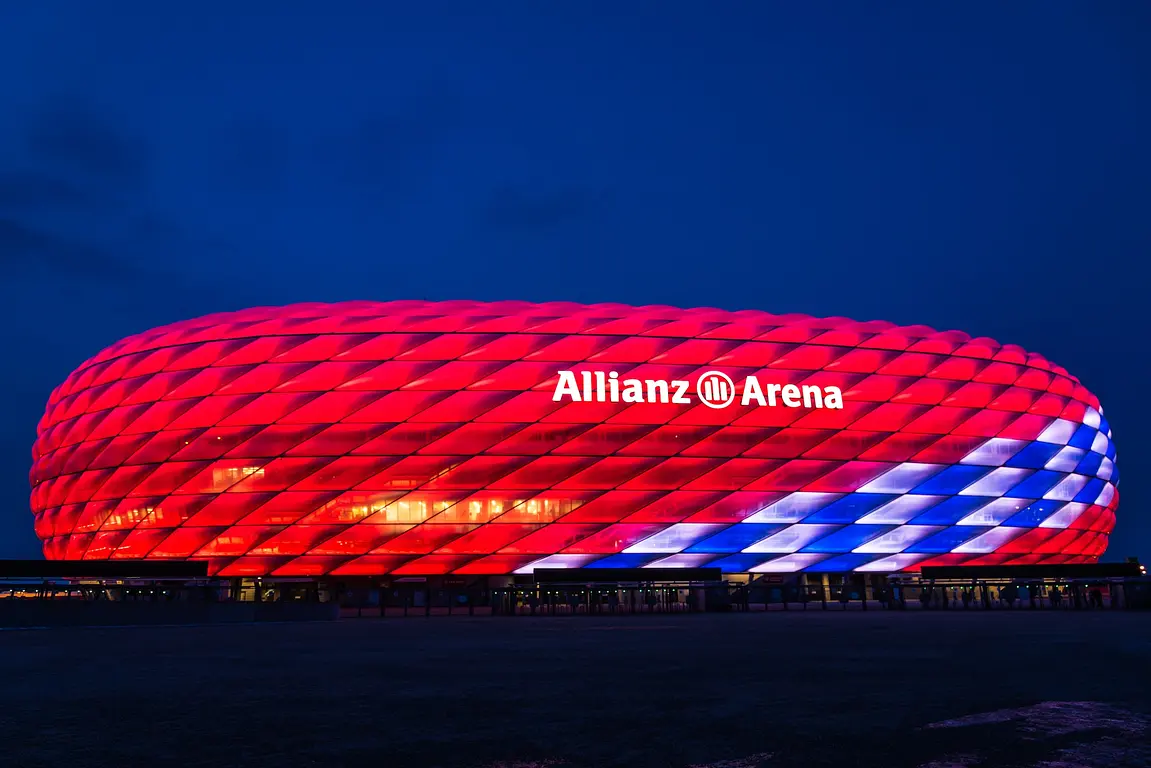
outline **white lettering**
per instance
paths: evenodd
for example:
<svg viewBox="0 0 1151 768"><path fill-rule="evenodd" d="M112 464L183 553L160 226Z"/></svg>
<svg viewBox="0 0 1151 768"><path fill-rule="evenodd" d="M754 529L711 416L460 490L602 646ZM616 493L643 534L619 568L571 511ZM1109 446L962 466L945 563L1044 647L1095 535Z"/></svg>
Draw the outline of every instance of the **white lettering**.
<svg viewBox="0 0 1151 768"><path fill-rule="evenodd" d="M628 403L644 403L644 398L643 385L641 381L636 379L628 379L623 381L624 387L622 398L623 402Z"/></svg>
<svg viewBox="0 0 1151 768"><path fill-rule="evenodd" d="M745 406L749 405L754 398L759 406L765 406L766 402L756 376L752 375L747 377L744 387L744 392L741 401L741 405Z"/></svg>
<svg viewBox="0 0 1151 768"><path fill-rule="evenodd" d="M560 402L566 397L572 402L659 403L692 404L691 382L682 380L636 379L621 379L616 371L581 371L579 377L573 371L559 371L552 398L553 402ZM787 407L843 409L843 394L840 387L768 383L762 385L756 375L745 377L740 406L776 407L778 399ZM696 383L696 394L704 405L713 408L723 408L733 403L739 388L731 392L732 381L726 376L710 372L702 375Z"/></svg>
<svg viewBox="0 0 1151 768"><path fill-rule="evenodd" d="M566 393L574 402L580 402L581 398L577 383L573 372L569 371L559 371L559 379L553 397L553 401L560 402Z"/></svg>
<svg viewBox="0 0 1151 768"><path fill-rule="evenodd" d="M669 399L668 382L663 380L646 380L647 390L647 402L657 402L667 403Z"/></svg>

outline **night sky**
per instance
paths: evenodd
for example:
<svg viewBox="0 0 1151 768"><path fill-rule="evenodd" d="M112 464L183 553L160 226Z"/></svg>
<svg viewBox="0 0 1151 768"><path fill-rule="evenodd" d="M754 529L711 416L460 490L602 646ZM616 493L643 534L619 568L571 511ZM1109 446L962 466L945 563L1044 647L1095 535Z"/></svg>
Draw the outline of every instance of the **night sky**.
<svg viewBox="0 0 1151 768"><path fill-rule="evenodd" d="M0 333L5 362L0 387L0 557L38 557L26 486L34 429L50 390L84 359L125 335L208 312L309 300L447 298L610 301L810 313L955 328L1021 345L1064 365L1099 396L1113 426L1124 479L1118 525L1108 558L1151 554L1146 465L1151 451L1138 435L1150 433L1146 259L1151 250L1151 3L714 3L689 2L195 3L176 15L166 2L5 2L0 17Z"/></svg>

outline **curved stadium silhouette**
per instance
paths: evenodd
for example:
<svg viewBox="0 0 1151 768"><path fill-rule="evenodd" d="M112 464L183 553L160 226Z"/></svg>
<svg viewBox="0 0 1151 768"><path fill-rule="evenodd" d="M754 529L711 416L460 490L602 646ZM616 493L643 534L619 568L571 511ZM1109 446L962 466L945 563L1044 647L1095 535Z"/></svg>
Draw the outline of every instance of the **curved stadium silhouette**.
<svg viewBox="0 0 1151 768"><path fill-rule="evenodd" d="M126 338L86 361L53 392L38 429L31 480L36 529L49 559L204 559L218 575L511 574L546 568L718 567L724 572L894 572L941 564L1093 563L1105 550L1118 503L1115 447L1098 401L1074 376L1037 354L956 331L748 311L569 303L396 301L257 308L185 321ZM725 408L708 407L691 391L690 402L575 402L555 397L560 372L617 372L620 379L688 381L714 369L731 377L741 397ZM771 407L741 400L749 375L762 385L835 387L842 391L842 408Z"/></svg>

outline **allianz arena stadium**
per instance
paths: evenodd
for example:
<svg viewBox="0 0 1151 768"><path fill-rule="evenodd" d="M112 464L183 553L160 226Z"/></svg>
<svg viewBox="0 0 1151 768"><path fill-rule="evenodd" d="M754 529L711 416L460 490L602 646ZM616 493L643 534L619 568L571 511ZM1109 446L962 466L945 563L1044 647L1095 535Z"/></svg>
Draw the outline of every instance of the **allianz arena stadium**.
<svg viewBox="0 0 1151 768"><path fill-rule="evenodd" d="M35 527L49 559L202 560L218 576L512 575L540 569L718 568L724 573L896 573L937 565L1061 564L1095 562L1106 549L1118 503L1115 446L1098 400L1072 374L1035 353L955 331L789 314L611 304L394 301L256 308L180 322L123 339L85 362L53 392L39 426L30 478Z"/></svg>

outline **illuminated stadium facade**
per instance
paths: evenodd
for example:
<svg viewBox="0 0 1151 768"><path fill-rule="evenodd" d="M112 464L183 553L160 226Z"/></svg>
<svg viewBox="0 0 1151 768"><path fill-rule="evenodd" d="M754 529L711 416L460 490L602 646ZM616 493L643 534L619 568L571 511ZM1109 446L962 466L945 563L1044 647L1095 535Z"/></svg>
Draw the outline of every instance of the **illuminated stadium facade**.
<svg viewBox="0 0 1151 768"><path fill-rule="evenodd" d="M401 301L258 308L182 322L123 339L83 364L53 392L38 429L31 480L36 529L49 559L204 559L218 576L510 575L545 568L717 567L725 573L889 573L942 564L1056 564L1094 562L1105 550L1118 502L1114 444L1098 401L1068 372L1033 352L956 332L834 318L653 306Z"/></svg>

